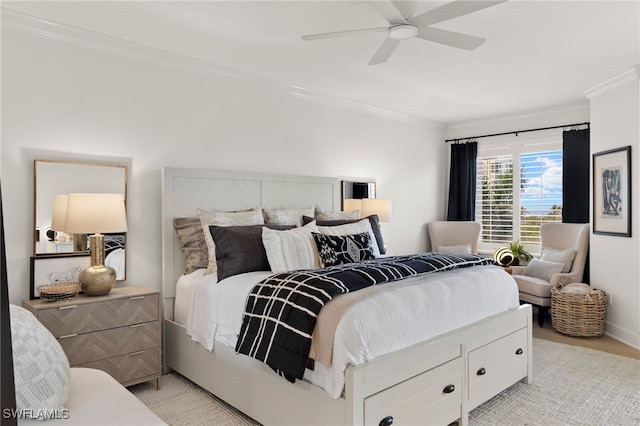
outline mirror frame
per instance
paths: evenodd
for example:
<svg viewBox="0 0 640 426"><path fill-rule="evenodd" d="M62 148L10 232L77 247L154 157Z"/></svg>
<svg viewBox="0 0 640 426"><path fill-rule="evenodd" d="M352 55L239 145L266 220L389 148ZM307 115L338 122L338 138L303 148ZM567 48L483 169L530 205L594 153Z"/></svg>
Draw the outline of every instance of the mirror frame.
<svg viewBox="0 0 640 426"><path fill-rule="evenodd" d="M358 181L344 180L341 181L341 209L344 209L344 200L353 198L357 199L368 198L376 198L376 182L362 179Z"/></svg>
<svg viewBox="0 0 640 426"><path fill-rule="evenodd" d="M54 190L52 194L42 194L42 185L39 185L39 178L42 178L43 169L37 166L45 164L52 166L58 165L62 166L74 166L91 168L96 167L114 169L121 169L123 176L123 190L125 201L125 208L126 210L128 183L128 165L110 163L88 162L69 160L34 159L34 193L33 228L33 255L35 258L57 256L61 257L70 256L78 256L81 252L75 251L56 253L38 251L38 246L46 237L46 231L51 228L41 229L39 222L47 223L47 221L38 217L38 211L43 197L50 196L52 200L54 195L75 192L108 192L101 188L94 190L87 188L86 179L83 179L84 182L76 187L73 185L61 187L59 191ZM122 244L125 249L124 267L122 275L117 278L118 282L126 279L126 233L114 234L114 240L122 240L121 234L124 238ZM86 178L87 173L84 169L81 177ZM105 171L108 169L99 169ZM113 234L105 234L108 236Z"/></svg>

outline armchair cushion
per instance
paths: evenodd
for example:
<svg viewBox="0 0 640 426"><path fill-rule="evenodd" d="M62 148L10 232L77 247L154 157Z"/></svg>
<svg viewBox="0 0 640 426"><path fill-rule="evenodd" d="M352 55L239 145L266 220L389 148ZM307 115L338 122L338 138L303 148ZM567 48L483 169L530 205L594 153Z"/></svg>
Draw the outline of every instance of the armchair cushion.
<svg viewBox="0 0 640 426"><path fill-rule="evenodd" d="M576 250L572 249L559 250L547 247L543 247L542 252L541 259L546 261L553 262L562 263L564 266L561 272L566 273L571 271L571 266L576 254Z"/></svg>
<svg viewBox="0 0 640 426"><path fill-rule="evenodd" d="M516 281L518 285L519 292L528 294L542 298L550 298L551 290L552 286L551 283L540 278L524 275L514 275L513 277Z"/></svg>
<svg viewBox="0 0 640 426"><path fill-rule="evenodd" d="M565 263L554 262L533 258L527 265L524 271L524 275L539 278L549 283L553 274L561 272L565 266Z"/></svg>

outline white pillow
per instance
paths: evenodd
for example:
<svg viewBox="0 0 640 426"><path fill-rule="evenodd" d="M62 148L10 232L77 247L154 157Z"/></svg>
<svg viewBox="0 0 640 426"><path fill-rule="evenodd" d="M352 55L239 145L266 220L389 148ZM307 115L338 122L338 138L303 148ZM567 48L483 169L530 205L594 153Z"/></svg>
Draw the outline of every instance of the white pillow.
<svg viewBox="0 0 640 426"><path fill-rule="evenodd" d="M542 279L546 281L551 281L551 276L555 273L561 272L564 267L563 263L552 262L543 260L536 258L534 258L529 261L523 273L525 275L535 277Z"/></svg>
<svg viewBox="0 0 640 426"><path fill-rule="evenodd" d="M372 249L373 255L377 258L381 256L375 235L373 232L369 219L365 218L357 222L335 226L318 226L318 231L323 234L340 236L358 234L365 232L369 233L371 237Z"/></svg>
<svg viewBox="0 0 640 426"><path fill-rule="evenodd" d="M315 212L315 218L320 221L337 220L345 220L360 219L360 210L355 210L351 212L341 211L329 211L323 210L320 206L316 205Z"/></svg>
<svg viewBox="0 0 640 426"><path fill-rule="evenodd" d="M556 249L543 247L542 252L541 259L547 261L561 263L565 266L561 272L566 273L571 270L572 263L575 257L576 253L575 249L558 250Z"/></svg>
<svg viewBox="0 0 640 426"><path fill-rule="evenodd" d="M301 209L287 209L275 210L267 208L263 208L264 215L266 219L266 224L281 225L291 225L299 227L303 226L303 216L314 217L315 210L314 206L309 208Z"/></svg>
<svg viewBox="0 0 640 426"><path fill-rule="evenodd" d="M274 230L263 226L262 233L262 239L271 269L275 273L304 269L316 269L320 267L320 262L312 232L319 232L314 220L303 227L286 230Z"/></svg>
<svg viewBox="0 0 640 426"><path fill-rule="evenodd" d="M448 254L471 254L471 244L462 244L460 245L440 245L436 247L436 252Z"/></svg>
<svg viewBox="0 0 640 426"><path fill-rule="evenodd" d="M26 417L42 420L52 418L60 418L68 413L67 406L69 396L70 366L66 355L55 337L35 317L31 312L17 305L10 305L10 316L16 401L16 408Z"/></svg>
<svg viewBox="0 0 640 426"><path fill-rule="evenodd" d="M207 210L198 208L196 210L200 220L208 250L208 259L207 274L217 272L217 267L215 249L215 244L210 231L209 226L234 226L257 225L264 224L264 218L261 209L258 207L251 210L235 212L220 212Z"/></svg>

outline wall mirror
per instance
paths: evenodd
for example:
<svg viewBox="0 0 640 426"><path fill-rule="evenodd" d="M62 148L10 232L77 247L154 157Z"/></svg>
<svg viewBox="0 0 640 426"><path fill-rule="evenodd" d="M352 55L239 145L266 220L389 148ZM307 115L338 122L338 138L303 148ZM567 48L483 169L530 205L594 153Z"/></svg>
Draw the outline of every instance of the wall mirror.
<svg viewBox="0 0 640 426"><path fill-rule="evenodd" d="M124 194L126 206L127 182L127 167L123 165L62 161L56 160L38 160L34 161L34 257L67 256L75 256L88 250L87 235L82 234L70 235L60 231L52 229L52 221L55 196L72 193L113 193ZM126 279L126 264L125 260L126 238L126 232L115 234L105 234L105 264L113 267L117 273L117 281ZM78 237L74 243L73 239L81 235L83 242Z"/></svg>
<svg viewBox="0 0 640 426"><path fill-rule="evenodd" d="M344 180L342 182L341 204L341 208L344 209L344 199L351 199L376 198L376 183L369 181L348 181Z"/></svg>

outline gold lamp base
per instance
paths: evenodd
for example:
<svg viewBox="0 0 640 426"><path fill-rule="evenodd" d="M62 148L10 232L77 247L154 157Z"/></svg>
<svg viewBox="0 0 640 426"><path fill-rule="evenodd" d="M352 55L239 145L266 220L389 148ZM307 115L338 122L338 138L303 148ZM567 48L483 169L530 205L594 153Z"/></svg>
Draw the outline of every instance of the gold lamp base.
<svg viewBox="0 0 640 426"><path fill-rule="evenodd" d="M114 286L116 281L116 272L114 268L104 265L105 254L104 235L100 234L90 235L90 239L91 266L80 273L79 278L82 291L89 296L100 296L108 294Z"/></svg>
<svg viewBox="0 0 640 426"><path fill-rule="evenodd" d="M96 266L92 266L82 271L79 276L82 291L89 296L99 296L108 294L114 286L116 281L116 272L114 268L103 265L98 265Z"/></svg>

